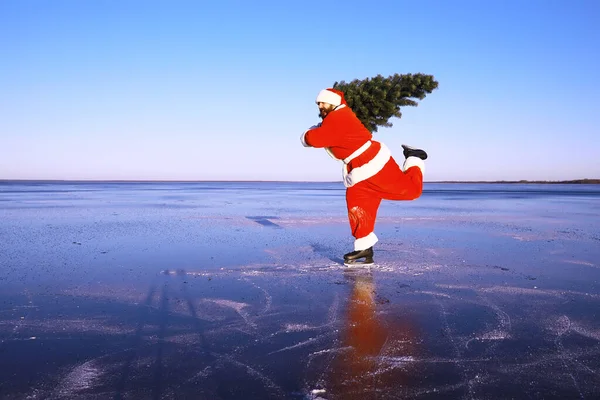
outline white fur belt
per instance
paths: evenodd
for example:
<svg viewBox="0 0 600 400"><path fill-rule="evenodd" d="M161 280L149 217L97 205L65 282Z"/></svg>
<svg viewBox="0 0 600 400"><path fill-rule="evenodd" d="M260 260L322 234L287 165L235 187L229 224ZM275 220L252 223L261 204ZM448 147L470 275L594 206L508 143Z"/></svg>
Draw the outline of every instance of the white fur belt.
<svg viewBox="0 0 600 400"><path fill-rule="evenodd" d="M350 187L377 174L387 163L391 157L391 153L388 147L381 143L381 148L374 158L362 166L353 169L348 174L347 170L346 161L359 155L369 147L371 142L367 142L369 143L364 145L349 157L343 160L345 164L342 166L343 182L346 187Z"/></svg>
<svg viewBox="0 0 600 400"><path fill-rule="evenodd" d="M349 156L343 160L343 163L347 165L348 164L354 159L363 153L371 146L372 142L370 140L365 143L358 149Z"/></svg>

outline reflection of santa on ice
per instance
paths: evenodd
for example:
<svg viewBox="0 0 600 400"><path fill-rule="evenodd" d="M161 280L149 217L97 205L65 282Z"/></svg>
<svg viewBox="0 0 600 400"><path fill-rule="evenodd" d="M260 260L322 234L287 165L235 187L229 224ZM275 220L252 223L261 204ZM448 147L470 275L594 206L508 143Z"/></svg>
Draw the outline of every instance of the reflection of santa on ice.
<svg viewBox="0 0 600 400"><path fill-rule="evenodd" d="M346 103L342 92L330 88L320 91L316 100L323 122L307 130L301 137L302 144L307 147L325 148L332 157L343 162L342 172L344 185L346 186L346 197L349 221L352 233L355 239L353 252L345 254L344 259L347 264L373 264L373 245L379 240L374 232L374 228L377 212L382 199L393 200L414 200L422 194L424 165L427 154L422 150L403 145L405 160L402 170L392 156L390 150L382 143L372 140L372 134L360 121ZM364 257L363 263L358 261Z"/></svg>
<svg viewBox="0 0 600 400"><path fill-rule="evenodd" d="M369 273L350 277L353 282L352 290L345 315L341 338L341 350L333 361L329 373L325 378L325 386L329 399L359 400L401 398L398 393L386 392L386 390L402 388L406 389L412 384L407 378L417 372L412 364L409 369L398 369L386 359L410 359L417 355L417 333L412 321L408 318L403 317L394 321L382 319L378 312L373 276Z"/></svg>

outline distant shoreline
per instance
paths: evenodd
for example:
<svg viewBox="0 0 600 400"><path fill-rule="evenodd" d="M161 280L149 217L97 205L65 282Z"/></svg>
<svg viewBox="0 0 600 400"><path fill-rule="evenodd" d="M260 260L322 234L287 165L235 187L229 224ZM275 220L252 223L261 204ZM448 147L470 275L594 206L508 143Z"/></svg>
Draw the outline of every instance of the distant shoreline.
<svg viewBox="0 0 600 400"><path fill-rule="evenodd" d="M0 183L17 183L21 182L26 183L30 182L49 183L217 183L221 182L228 183L340 183L337 181L296 181L274 180L115 180L107 179L87 180L67 179L69 180L51 179L0 179ZM536 180L527 180L511 181L507 180L493 181L463 181L459 180L445 181L425 181L424 184L600 184L600 179L579 179L575 180L548 181Z"/></svg>
<svg viewBox="0 0 600 400"><path fill-rule="evenodd" d="M580 179L576 180L550 181L537 181L539 180L531 181L527 180L513 181L438 181L424 182L427 183L454 183L491 184L600 184L600 179Z"/></svg>

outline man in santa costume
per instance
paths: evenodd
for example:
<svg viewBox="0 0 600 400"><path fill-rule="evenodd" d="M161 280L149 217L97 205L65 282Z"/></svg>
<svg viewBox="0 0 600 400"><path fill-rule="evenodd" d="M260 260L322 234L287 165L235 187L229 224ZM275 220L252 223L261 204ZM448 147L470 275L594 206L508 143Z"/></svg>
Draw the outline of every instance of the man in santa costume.
<svg viewBox="0 0 600 400"><path fill-rule="evenodd" d="M344 255L345 265L358 264L368 265L373 264L373 247L378 240L374 232L374 228L377 212L382 199L391 200L413 200L421 196L423 184L424 161L427 157L426 151L402 145L405 158L402 169L396 162L385 144L372 140L372 134L360 121L346 103L343 92L330 88L321 91L315 99L323 122L312 127L302 134L301 141L305 147L323 148L335 159L342 161L342 170L343 182L346 187L346 198L349 222L354 241L354 250Z"/></svg>

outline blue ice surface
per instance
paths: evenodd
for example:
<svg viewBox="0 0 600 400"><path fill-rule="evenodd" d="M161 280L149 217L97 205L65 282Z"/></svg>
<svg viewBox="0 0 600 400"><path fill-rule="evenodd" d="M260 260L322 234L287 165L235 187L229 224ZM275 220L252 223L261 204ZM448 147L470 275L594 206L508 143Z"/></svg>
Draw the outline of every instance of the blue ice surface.
<svg viewBox="0 0 600 400"><path fill-rule="evenodd" d="M599 334L600 272L600 185L474 184L425 184L423 196L412 202L382 202L375 231L380 240L376 247L376 266L368 271L351 271L338 264L339 258L353 246L345 209L344 188L338 183L224 182L0 182L0 386L8 398L76 398L100 393L112 398L176 398L173 393L192 398L255 399L344 398L343 392L393 394L403 398L496 398L499 392L510 398L592 398L600 389ZM357 327L376 334L362 337Z"/></svg>
<svg viewBox="0 0 600 400"><path fill-rule="evenodd" d="M297 250L311 245L326 259L335 259L352 249L352 239L346 217L345 192L341 183L263 182L80 182L4 181L0 184L0 273L4 283L59 282L100 279L140 279L166 269L215 269L259 263L279 262L288 265L303 264L306 253ZM412 243L431 248L441 245L486 254L486 262L494 263L494 248L516 253L529 253L536 250L526 247L535 235L548 241L559 237L586 238L590 241L570 244L581 253L590 253L588 257L598 257L589 245L600 244L600 185L520 184L426 184L422 197L414 201L383 201L379 211L376 232L380 238L378 246L393 258L393 243ZM516 247L514 238L520 234L525 241ZM274 262L272 253L278 249L285 249ZM496 264L511 256L499 253Z"/></svg>

